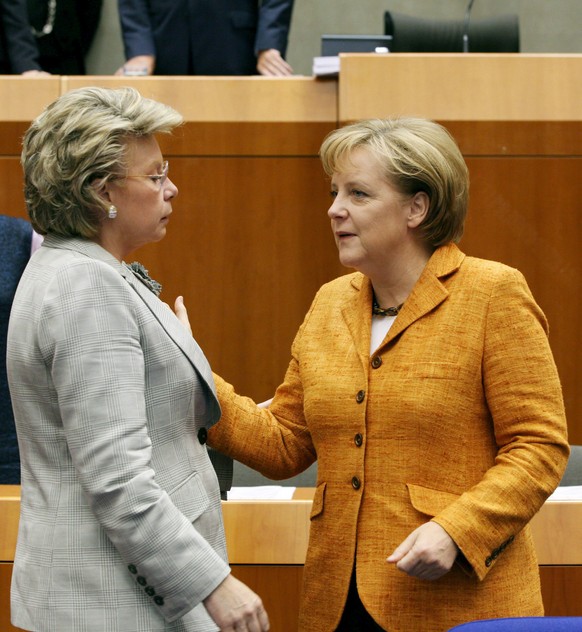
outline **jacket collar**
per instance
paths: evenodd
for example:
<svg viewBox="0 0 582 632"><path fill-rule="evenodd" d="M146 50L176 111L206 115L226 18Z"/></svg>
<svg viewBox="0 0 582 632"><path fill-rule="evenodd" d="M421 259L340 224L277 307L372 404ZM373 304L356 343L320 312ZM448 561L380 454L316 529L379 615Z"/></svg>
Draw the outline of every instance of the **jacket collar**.
<svg viewBox="0 0 582 632"><path fill-rule="evenodd" d="M455 244L448 244L435 250L394 322L381 346L383 346L398 336L410 325L430 312L447 299L449 292L441 281L458 270L465 256ZM354 274L350 282L354 292L341 311L354 340L365 367L368 363L371 325L371 310L373 291L370 279L361 274Z"/></svg>

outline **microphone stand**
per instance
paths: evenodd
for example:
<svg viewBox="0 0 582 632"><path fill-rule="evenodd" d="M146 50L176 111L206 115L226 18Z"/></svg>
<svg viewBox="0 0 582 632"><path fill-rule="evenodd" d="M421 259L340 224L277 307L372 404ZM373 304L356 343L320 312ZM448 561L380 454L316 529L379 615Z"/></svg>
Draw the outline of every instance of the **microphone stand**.
<svg viewBox="0 0 582 632"><path fill-rule="evenodd" d="M465 13L463 29L463 53L469 53L469 27L472 7L475 0L469 0Z"/></svg>

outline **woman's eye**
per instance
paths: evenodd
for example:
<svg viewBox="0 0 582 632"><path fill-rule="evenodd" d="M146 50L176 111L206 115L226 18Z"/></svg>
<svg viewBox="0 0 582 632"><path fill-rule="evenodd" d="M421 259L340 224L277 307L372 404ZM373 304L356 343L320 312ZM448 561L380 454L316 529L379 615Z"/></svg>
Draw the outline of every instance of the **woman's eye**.
<svg viewBox="0 0 582 632"><path fill-rule="evenodd" d="M337 197L338 193L337 191L330 191L330 193L331 197L335 199Z"/></svg>
<svg viewBox="0 0 582 632"><path fill-rule="evenodd" d="M357 198L361 198L366 196L366 195L363 191L355 189L354 188L351 192L352 195Z"/></svg>

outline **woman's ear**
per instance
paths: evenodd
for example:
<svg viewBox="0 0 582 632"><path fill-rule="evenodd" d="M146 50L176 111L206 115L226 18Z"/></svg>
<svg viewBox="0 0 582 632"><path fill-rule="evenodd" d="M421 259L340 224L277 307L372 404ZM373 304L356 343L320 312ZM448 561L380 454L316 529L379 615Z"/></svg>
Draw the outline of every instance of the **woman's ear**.
<svg viewBox="0 0 582 632"><path fill-rule="evenodd" d="M109 181L101 179L97 179L92 182L91 185L102 200L107 204L111 203L109 192Z"/></svg>
<svg viewBox="0 0 582 632"><path fill-rule="evenodd" d="M419 226L426 217L428 213L430 205L430 199L426 192L419 191L410 198L409 209L408 224L409 228L415 228Z"/></svg>

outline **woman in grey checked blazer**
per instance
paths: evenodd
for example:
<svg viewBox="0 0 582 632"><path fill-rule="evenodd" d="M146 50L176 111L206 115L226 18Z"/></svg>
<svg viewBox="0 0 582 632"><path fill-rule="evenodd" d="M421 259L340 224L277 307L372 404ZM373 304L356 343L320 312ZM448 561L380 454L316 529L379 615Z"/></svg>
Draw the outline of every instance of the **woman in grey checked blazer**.
<svg viewBox="0 0 582 632"><path fill-rule="evenodd" d="M46 238L25 269L14 300L8 335L7 367L19 443L22 472L21 516L11 591L12 624L26 630L64 632L116 632L269 630L268 618L257 595L229 574L217 479L205 445L207 431L220 417L211 370L200 348L157 294L160 288L140 265L127 266L123 259L138 247L164 238L177 188L170 179L156 137L181 124L181 116L169 107L141 97L136 90L85 88L65 94L48 107L33 123L25 135L22 158L27 206L33 227Z"/></svg>

